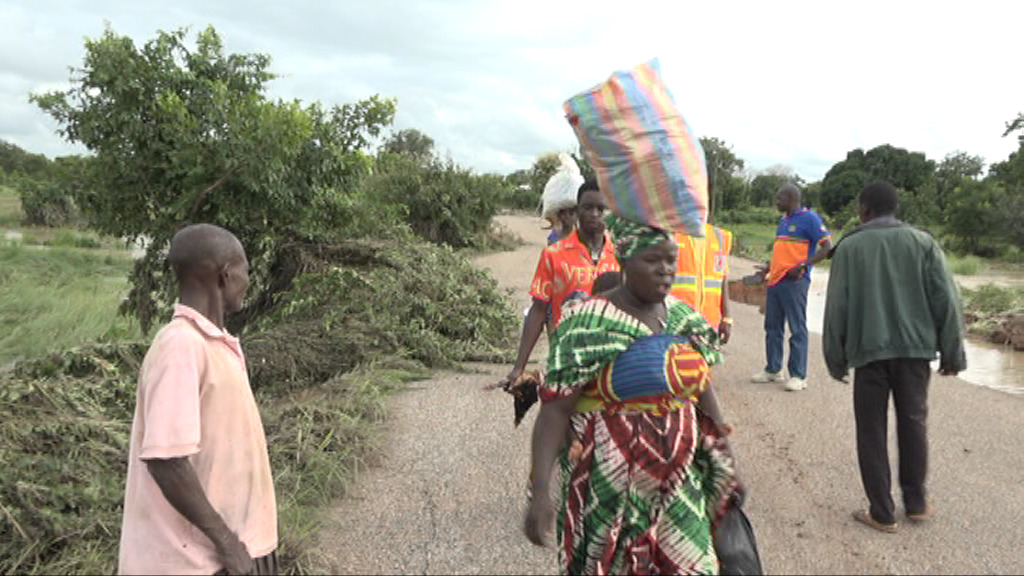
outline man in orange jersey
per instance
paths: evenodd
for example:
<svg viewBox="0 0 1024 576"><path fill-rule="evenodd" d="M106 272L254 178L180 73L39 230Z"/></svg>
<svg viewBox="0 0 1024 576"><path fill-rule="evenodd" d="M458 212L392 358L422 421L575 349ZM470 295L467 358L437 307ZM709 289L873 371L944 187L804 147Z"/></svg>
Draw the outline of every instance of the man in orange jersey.
<svg viewBox="0 0 1024 576"><path fill-rule="evenodd" d="M589 297L595 278L604 272L620 270L613 243L605 230L604 217L607 211L607 204L595 181L589 180L579 187L577 207L578 228L568 236L548 247L542 252L530 290L533 302L526 319L520 343L517 359L510 373L496 385L506 388L517 381L522 374L537 341L546 326L550 332L556 328L561 318L563 306L570 300Z"/></svg>
<svg viewBox="0 0 1024 576"><path fill-rule="evenodd" d="M786 323L790 331L789 378L785 383L785 389L791 391L805 390L807 386L808 333L806 319L806 309L811 270L814 264L827 257L832 244L830 234L817 213L802 206L800 189L795 184L785 184L776 194L776 206L783 214L778 225L769 266L760 268L759 273L768 283L765 313L766 366L764 370L750 378L754 382L783 382L782 364Z"/></svg>

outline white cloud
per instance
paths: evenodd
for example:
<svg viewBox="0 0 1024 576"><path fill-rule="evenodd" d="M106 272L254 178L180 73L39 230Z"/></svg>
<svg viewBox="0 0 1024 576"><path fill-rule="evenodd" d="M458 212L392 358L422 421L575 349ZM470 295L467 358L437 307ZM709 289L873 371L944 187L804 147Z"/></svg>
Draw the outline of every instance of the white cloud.
<svg viewBox="0 0 1024 576"><path fill-rule="evenodd" d="M1024 10L1011 3L977 1L967 4L772 2L677 3L636 0L631 2L451 1L314 2L266 3L183 0L158 5L118 0L0 2L0 136L33 151L54 155L78 151L55 134L53 122L27 101L27 94L66 83L69 67L81 64L84 37L100 37L105 22L142 45L160 29L217 27L229 52L269 52L281 77L270 85L271 96L339 104L376 94L398 98L397 128L418 127L460 163L480 171L506 172L527 166L541 153L575 147L575 140L561 113L566 98L607 78L611 72L657 56L682 112L698 135L721 137L755 170L778 164L791 166L807 180L816 179L854 147L869 148L886 143L926 153L932 160L958 149L999 162L1017 147L1015 139L1001 137L1005 123L1024 110L1024 77L1015 72L1019 23Z"/></svg>

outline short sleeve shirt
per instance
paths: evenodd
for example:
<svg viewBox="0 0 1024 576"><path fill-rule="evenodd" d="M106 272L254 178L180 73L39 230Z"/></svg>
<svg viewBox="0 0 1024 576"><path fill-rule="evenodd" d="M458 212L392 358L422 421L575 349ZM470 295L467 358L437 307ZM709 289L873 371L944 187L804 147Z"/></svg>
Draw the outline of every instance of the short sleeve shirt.
<svg viewBox="0 0 1024 576"><path fill-rule="evenodd" d="M768 282L771 286L779 282L789 270L815 255L818 245L831 238L830 234L818 214L806 207L795 213L782 216L777 227L775 240L773 247ZM811 267L808 267L806 278L810 277Z"/></svg>
<svg viewBox="0 0 1024 576"><path fill-rule="evenodd" d="M211 505L239 537L253 557L263 556L277 548L277 511L265 434L249 381L239 341L187 306L177 305L173 319L158 332L143 362L138 383L135 415L132 423L118 571L122 574L213 574L222 568L212 542L170 505L150 473L145 462L152 459L188 458Z"/></svg>
<svg viewBox="0 0 1024 576"><path fill-rule="evenodd" d="M614 245L609 235L605 234L603 247L599 259L594 262L587 247L578 237L578 231L574 231L570 235L544 250L539 261L531 287L530 294L534 299L550 304L549 329L555 329L561 319L563 306L571 300L589 297L595 278L601 274L611 271L619 271L619 263L615 256Z"/></svg>

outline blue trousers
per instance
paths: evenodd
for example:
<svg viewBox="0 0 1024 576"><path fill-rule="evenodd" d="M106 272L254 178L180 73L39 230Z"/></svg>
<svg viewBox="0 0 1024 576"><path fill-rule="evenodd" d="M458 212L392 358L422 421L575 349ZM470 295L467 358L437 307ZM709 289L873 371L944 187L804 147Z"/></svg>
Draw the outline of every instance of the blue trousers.
<svg viewBox="0 0 1024 576"><path fill-rule="evenodd" d="M779 373L782 367L785 335L785 325L788 323L790 333L788 371L790 377L807 378L808 334L806 318L807 298L810 281L805 278L796 280L783 280L773 286L768 287L764 320L766 355L767 362L765 370L771 373Z"/></svg>

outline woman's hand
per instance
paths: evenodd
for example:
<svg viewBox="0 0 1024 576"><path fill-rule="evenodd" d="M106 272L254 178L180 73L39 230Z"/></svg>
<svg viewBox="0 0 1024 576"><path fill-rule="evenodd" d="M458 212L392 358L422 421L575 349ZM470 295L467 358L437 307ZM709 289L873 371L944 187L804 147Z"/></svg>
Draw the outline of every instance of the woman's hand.
<svg viewBox="0 0 1024 576"><path fill-rule="evenodd" d="M554 520L554 508L549 495L545 493L539 493L535 491L529 505L524 524L524 531L529 541L538 546L546 547L552 532Z"/></svg>
<svg viewBox="0 0 1024 576"><path fill-rule="evenodd" d="M732 326L731 322L724 322L724 321L720 323L718 332L721 344L727 344L729 341L731 336Z"/></svg>
<svg viewBox="0 0 1024 576"><path fill-rule="evenodd" d="M484 385L483 390L492 390L497 388L501 388L507 391L522 375L524 370L522 368L514 367L505 378L495 383Z"/></svg>
<svg viewBox="0 0 1024 576"><path fill-rule="evenodd" d="M742 480L737 458L727 438L733 431L733 426L728 424L722 424L718 427L723 434L716 442L722 451L726 453L732 461L734 478L736 484L732 498L739 507L745 502L747 493L746 487Z"/></svg>

